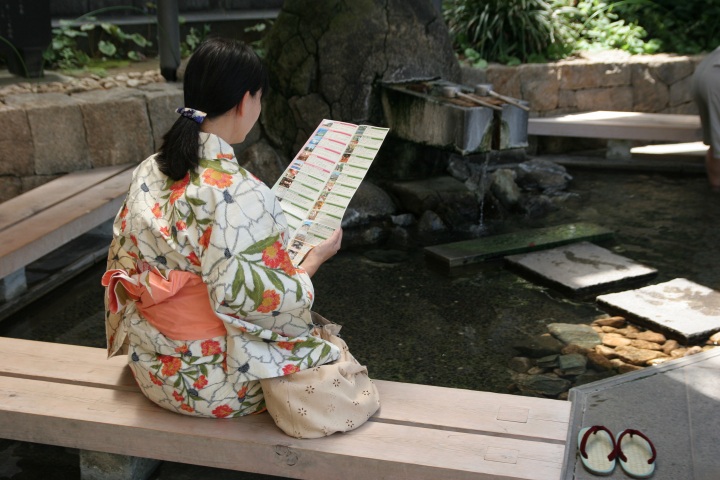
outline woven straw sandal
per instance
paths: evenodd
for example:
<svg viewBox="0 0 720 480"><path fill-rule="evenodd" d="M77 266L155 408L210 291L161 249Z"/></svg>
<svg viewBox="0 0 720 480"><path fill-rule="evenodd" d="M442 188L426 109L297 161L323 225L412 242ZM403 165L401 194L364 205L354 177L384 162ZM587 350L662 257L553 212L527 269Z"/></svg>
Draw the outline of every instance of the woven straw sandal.
<svg viewBox="0 0 720 480"><path fill-rule="evenodd" d="M617 436L616 447L616 452L621 466L628 475L635 478L648 478L652 476L655 470L656 450L650 439L638 430L626 429Z"/></svg>
<svg viewBox="0 0 720 480"><path fill-rule="evenodd" d="M596 475L610 475L614 469L616 464L616 446L614 438L610 430L603 426L595 425L597 426L588 427L581 429L578 435L578 441L580 458L585 468L590 472Z"/></svg>

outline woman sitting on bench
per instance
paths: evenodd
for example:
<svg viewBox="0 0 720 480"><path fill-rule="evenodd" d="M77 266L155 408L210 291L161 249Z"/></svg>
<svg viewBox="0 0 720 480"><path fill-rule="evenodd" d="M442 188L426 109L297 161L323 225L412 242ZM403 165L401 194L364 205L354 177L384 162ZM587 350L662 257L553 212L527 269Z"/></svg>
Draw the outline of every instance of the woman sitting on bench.
<svg viewBox="0 0 720 480"><path fill-rule="evenodd" d="M299 269L293 266L287 252L288 226L278 200L264 183L239 166L231 144L243 142L260 115L262 94L267 88L266 72L255 52L239 42L212 38L201 45L189 60L184 79L184 108L177 109L180 116L165 136L161 150L138 165L125 202L115 220L107 270L102 282L106 289L106 326L109 357L127 352L129 365L143 393L159 406L182 414L217 418L236 417L263 411L265 406L260 380L287 375L332 362L340 357L340 348L313 335L311 315L313 288L310 277L341 248L341 229L308 253Z"/></svg>

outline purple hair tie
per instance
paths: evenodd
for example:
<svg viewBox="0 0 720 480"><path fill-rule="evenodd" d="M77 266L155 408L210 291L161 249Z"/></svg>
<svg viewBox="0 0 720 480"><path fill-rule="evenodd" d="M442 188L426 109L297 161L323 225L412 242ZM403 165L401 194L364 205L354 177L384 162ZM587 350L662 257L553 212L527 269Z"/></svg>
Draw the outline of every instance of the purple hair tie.
<svg viewBox="0 0 720 480"><path fill-rule="evenodd" d="M207 115L206 113L201 111L190 108L182 107L176 109L176 112L182 116L190 119L200 124L202 123Z"/></svg>

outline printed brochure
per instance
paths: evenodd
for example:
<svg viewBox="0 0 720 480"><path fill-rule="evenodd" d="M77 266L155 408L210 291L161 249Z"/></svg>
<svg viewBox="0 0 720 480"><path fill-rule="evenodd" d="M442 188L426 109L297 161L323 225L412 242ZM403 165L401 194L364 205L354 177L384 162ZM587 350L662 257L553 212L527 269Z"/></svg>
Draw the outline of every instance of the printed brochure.
<svg viewBox="0 0 720 480"><path fill-rule="evenodd" d="M340 226L346 209L368 170L387 134L389 129L365 125L359 125L324 119L272 188L280 202L287 219L291 236L287 250L296 267L311 248L326 239Z"/></svg>

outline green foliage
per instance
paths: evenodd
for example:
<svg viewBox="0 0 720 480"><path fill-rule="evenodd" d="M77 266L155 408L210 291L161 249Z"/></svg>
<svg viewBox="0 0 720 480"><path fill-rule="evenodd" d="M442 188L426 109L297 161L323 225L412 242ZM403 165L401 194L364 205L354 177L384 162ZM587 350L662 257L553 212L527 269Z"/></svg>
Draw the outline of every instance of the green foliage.
<svg viewBox="0 0 720 480"><path fill-rule="evenodd" d="M272 21L267 21L269 22L258 23L252 26L245 28L244 31L245 33L254 34L257 38L249 42L249 44L258 55L260 58L264 58L266 53L265 38L266 33L269 29L268 27L272 25Z"/></svg>
<svg viewBox="0 0 720 480"><path fill-rule="evenodd" d="M655 40L646 41L647 31L635 21L627 21L618 15L617 10L620 5L632 5L638 8L648 4L648 0L627 0L620 2L605 2L601 0L585 0L577 1L575 7L566 6L568 0L555 0L554 4L563 9L562 18L564 25L565 43L572 46L572 51L583 51L617 49L626 51L633 54L653 53L659 49L659 42Z"/></svg>
<svg viewBox="0 0 720 480"><path fill-rule="evenodd" d="M95 22L95 18L85 16L83 23L79 23L68 21L61 21L59 27L52 30L53 35L51 43L43 55L44 59L49 65L65 70L72 70L85 68L95 60L119 60L126 59L137 61L144 59L143 50L153 44L139 33L128 34L118 26L107 22ZM79 44L79 40L83 40L87 48L82 48Z"/></svg>
<svg viewBox="0 0 720 480"><path fill-rule="evenodd" d="M468 49L474 50L481 59L505 63L512 62L527 61L532 57L545 56L559 58L565 50L563 43L564 36L560 35L558 19L559 11L554 11L550 3L543 0L446 0L443 4L443 12L450 31L453 36L456 48L460 52L464 52Z"/></svg>
<svg viewBox="0 0 720 480"><path fill-rule="evenodd" d="M203 24L202 29L196 29L195 27L191 27L185 38L181 43L181 57L184 58L190 56L203 40L209 35L211 28L209 24Z"/></svg>
<svg viewBox="0 0 720 480"><path fill-rule="evenodd" d="M707 0L686 0L680 3L673 0L622 0L618 1L586 0L444 0L443 12L459 56L471 65L482 66L487 62L514 64L522 62L540 62L566 57L578 51L618 49L634 54L658 52L695 53L711 50L720 45L720 3Z"/></svg>
<svg viewBox="0 0 720 480"><path fill-rule="evenodd" d="M81 37L87 37L87 29L84 24L77 28L73 27L69 21L60 21L60 27L52 30L53 35L51 43L47 50L43 53L43 57L46 63L64 70L81 68L89 63L90 58L78 45L77 40Z"/></svg>
<svg viewBox="0 0 720 480"><path fill-rule="evenodd" d="M479 52L472 48L468 47L463 52L465 60L472 66L476 68L487 68L488 62L483 58Z"/></svg>
<svg viewBox="0 0 720 480"><path fill-rule="evenodd" d="M647 0L640 5L635 2L618 2L617 13L629 21L637 22L646 29L650 38L656 39L660 46L660 51L687 54L693 54L711 50L720 45L720 2L707 0L685 0L681 2L666 0Z"/></svg>

